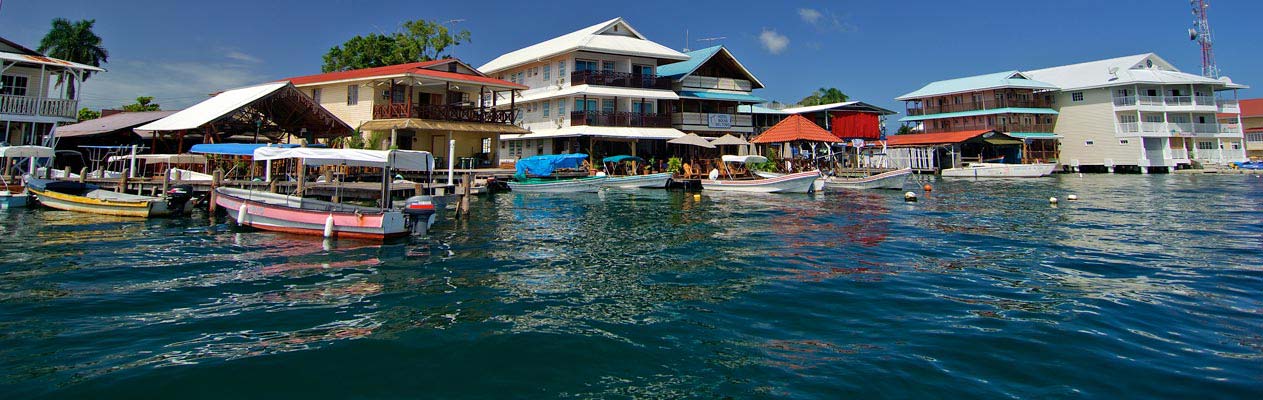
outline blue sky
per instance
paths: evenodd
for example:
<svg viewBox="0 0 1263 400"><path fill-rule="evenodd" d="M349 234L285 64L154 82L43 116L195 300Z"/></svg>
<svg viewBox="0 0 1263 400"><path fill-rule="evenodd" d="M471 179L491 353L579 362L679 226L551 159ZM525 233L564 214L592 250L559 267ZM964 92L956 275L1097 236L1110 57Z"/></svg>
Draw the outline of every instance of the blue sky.
<svg viewBox="0 0 1263 400"><path fill-rule="evenodd" d="M35 48L54 17L97 19L97 30L111 54L107 72L89 80L84 90L84 106L96 108L121 105L140 95L152 95L167 109L188 106L213 91L286 77L319 72L323 52L357 34L392 32L406 19L461 20L453 25L471 31L472 42L455 48L454 55L477 66L501 54L620 15L650 39L677 49L685 47L685 29L691 38L726 37L719 41L686 43L694 48L723 43L768 86L756 95L792 103L819 87L838 87L854 98L902 112L903 106L892 99L934 80L1014 69L1030 69L1154 51L1186 72L1199 72L1199 49L1185 36L1192 19L1186 0L928 1L699 1L583 2L539 2L461 1L457 2L399 1L157 1L0 0L0 36ZM1217 0L1210 10L1220 68L1236 82L1263 88L1263 50L1257 41L1262 35L1263 0ZM1262 88L1242 92L1242 98L1263 95Z"/></svg>

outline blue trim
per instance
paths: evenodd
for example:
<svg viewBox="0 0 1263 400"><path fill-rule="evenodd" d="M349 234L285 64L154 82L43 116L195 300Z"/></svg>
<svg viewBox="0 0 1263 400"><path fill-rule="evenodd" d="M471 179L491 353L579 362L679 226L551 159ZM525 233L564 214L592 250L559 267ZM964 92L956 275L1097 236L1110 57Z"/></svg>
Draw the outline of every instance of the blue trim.
<svg viewBox="0 0 1263 400"><path fill-rule="evenodd" d="M759 97L747 94L743 94L720 92L694 91L681 91L677 94L682 98L687 98L711 100L723 100L744 102L757 103L762 103L768 101Z"/></svg>
<svg viewBox="0 0 1263 400"><path fill-rule="evenodd" d="M223 155L252 156L255 149L268 146L270 144L238 143L223 143L221 144L199 144L193 145L190 149L190 153ZM301 147L299 144L271 144L272 147L289 148ZM319 144L313 144L308 147L314 147L321 148L326 146Z"/></svg>

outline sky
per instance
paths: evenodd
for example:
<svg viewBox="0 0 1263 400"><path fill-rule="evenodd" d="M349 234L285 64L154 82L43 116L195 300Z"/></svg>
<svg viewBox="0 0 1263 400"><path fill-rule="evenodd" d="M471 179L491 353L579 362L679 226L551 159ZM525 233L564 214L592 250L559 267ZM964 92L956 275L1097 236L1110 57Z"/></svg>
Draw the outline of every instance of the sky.
<svg viewBox="0 0 1263 400"><path fill-rule="evenodd" d="M319 72L324 52L356 35L395 32L403 21L414 19L447 21L452 27L471 31L472 40L453 49L451 54L476 67L502 54L619 16L651 40L676 49L724 45L767 86L754 94L767 99L793 103L820 87L837 87L855 99L901 112L905 107L894 98L932 81L1009 70L1028 70L1153 51L1186 72L1200 72L1200 51L1186 36L1192 17L1187 0L1157 0L789 1L696 1L582 2L542 2L489 0L446 2L424 1L275 0L161 1L0 0L0 36L34 49L54 18L92 19L110 54L107 71L89 79L83 89L82 106L97 109L129 104L138 96L154 96L164 109L188 107L215 91ZM1256 87L1241 92L1241 98L1263 97L1263 23L1263 0L1217 0L1209 10L1219 68L1236 82Z"/></svg>

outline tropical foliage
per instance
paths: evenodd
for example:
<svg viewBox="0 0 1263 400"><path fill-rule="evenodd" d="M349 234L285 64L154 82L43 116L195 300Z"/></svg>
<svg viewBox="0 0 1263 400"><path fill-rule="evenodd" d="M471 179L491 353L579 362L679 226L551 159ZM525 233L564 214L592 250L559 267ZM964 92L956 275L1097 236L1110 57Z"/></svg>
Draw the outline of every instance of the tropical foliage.
<svg viewBox="0 0 1263 400"><path fill-rule="evenodd" d="M836 88L823 88L823 87L807 96L798 102L798 106L806 106L826 104L845 102L849 99L848 95Z"/></svg>
<svg viewBox="0 0 1263 400"><path fill-rule="evenodd" d="M470 41L470 33L466 30L455 32L450 31L447 26L435 21L422 20L404 21L400 31L390 35L371 33L366 36L355 36L341 45L331 48L324 56L322 70L328 72L367 68L445 58L451 56L444 52L450 48Z"/></svg>
<svg viewBox="0 0 1263 400"><path fill-rule="evenodd" d="M100 112L94 111L85 107L86 108L81 108L78 112L78 122L81 122L94 119L100 118Z"/></svg>
<svg viewBox="0 0 1263 400"><path fill-rule="evenodd" d="M896 133L897 135L908 134L913 133L913 127L909 125L902 125L898 130Z"/></svg>
<svg viewBox="0 0 1263 400"><path fill-rule="evenodd" d="M57 18L52 21L50 30L41 40L37 51L51 57L98 67L107 62L109 54L104 47L102 38L93 32L94 20L82 20L75 22L62 18ZM58 78L57 85L63 85L65 78L64 74ZM82 77L85 81L91 75L91 71L85 71ZM67 92L74 98L75 88L71 86Z"/></svg>
<svg viewBox="0 0 1263 400"><path fill-rule="evenodd" d="M160 105L152 102L154 98L151 96L142 96L137 98L135 103L122 106L122 109L127 112L154 111L160 110Z"/></svg>

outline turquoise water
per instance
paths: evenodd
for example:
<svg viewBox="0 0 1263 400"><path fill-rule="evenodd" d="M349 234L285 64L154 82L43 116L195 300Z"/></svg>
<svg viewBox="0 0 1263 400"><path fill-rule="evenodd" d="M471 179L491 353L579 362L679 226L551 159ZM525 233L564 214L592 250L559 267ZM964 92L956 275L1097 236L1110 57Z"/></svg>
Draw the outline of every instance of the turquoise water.
<svg viewBox="0 0 1263 400"><path fill-rule="evenodd" d="M198 213L193 219L138 221L41 210L7 211L0 228L0 397L501 398L864 397L1255 397L1263 389L1263 179L1252 176L1085 175L1029 181L937 182L931 197L905 204L899 192L745 196L651 191L566 196L509 194L475 200L472 219L439 223L431 237L381 245L242 231ZM1046 198L1073 193L1082 199L1050 208Z"/></svg>

